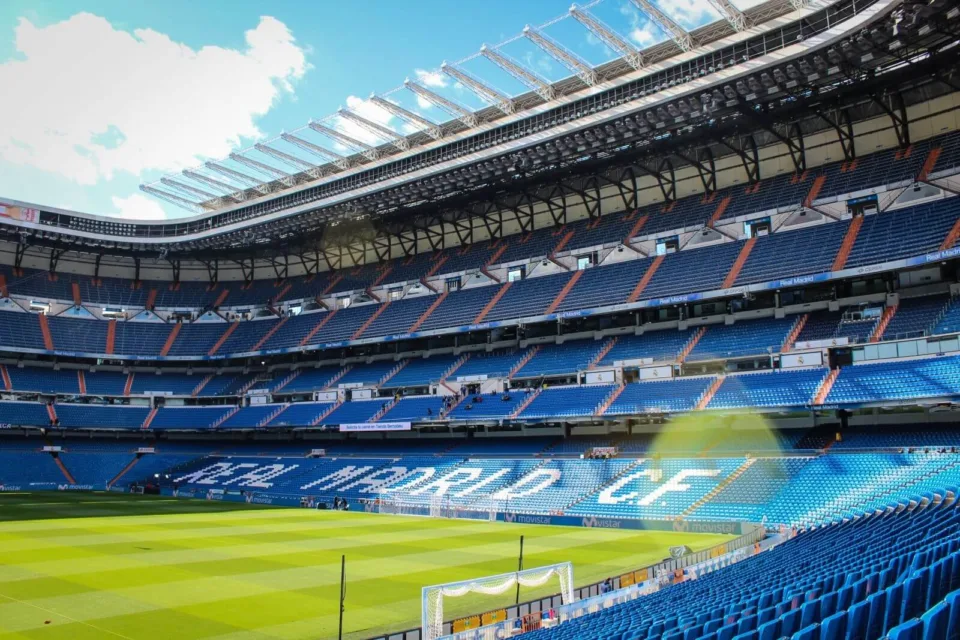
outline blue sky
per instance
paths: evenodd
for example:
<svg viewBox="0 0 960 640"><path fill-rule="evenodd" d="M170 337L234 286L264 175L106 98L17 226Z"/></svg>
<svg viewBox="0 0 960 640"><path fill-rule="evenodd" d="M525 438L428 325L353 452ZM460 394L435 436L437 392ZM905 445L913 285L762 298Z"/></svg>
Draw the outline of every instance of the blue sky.
<svg viewBox="0 0 960 640"><path fill-rule="evenodd" d="M567 13L567 0L489 0L484 3L463 3L452 0L317 2L288 1L70 0L46 1L6 0L0 4L0 83L5 97L0 102L0 196L94 213L149 218L184 216L190 213L140 194L138 184L290 131L347 105L396 130L405 125L363 100L373 91L383 94L400 86L406 77L417 78L441 94L472 107L483 106L482 100L436 70L443 60L456 61L475 54L482 43L497 44L518 34L526 23L537 25ZM666 37L627 0L604 0L590 11L639 45L649 45ZM574 21L566 18L545 30L594 65L615 55ZM570 72L522 38L506 44L501 50L554 82ZM716 18L706 0L659 0L659 5L689 28ZM511 95L524 87L487 61L476 57L463 63L462 68ZM446 119L442 113L403 90L389 96L404 106L436 120Z"/></svg>

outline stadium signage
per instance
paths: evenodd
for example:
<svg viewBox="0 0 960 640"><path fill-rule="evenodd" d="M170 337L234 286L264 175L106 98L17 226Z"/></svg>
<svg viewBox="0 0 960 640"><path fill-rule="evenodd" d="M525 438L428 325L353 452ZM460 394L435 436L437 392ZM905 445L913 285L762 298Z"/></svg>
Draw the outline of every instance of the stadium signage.
<svg viewBox="0 0 960 640"><path fill-rule="evenodd" d="M371 422L369 423L347 423L339 425L339 432L365 432L388 431L411 431L411 422Z"/></svg>
<svg viewBox="0 0 960 640"><path fill-rule="evenodd" d="M22 490L22 487L19 485L6 485L0 484L0 492L18 492Z"/></svg>
<svg viewBox="0 0 960 640"><path fill-rule="evenodd" d="M94 490L95 487L92 485L80 485L76 484L72 485L66 484L62 484L57 486L57 490L62 491L89 491Z"/></svg>
<svg viewBox="0 0 960 640"><path fill-rule="evenodd" d="M589 528L597 528L618 529L622 528L622 521L617 519L602 519L594 517L584 517L582 520L582 526Z"/></svg>

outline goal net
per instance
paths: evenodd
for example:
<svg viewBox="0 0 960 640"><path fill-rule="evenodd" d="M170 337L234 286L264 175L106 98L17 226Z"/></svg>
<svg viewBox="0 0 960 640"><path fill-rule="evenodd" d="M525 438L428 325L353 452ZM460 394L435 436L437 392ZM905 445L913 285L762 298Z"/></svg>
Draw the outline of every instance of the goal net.
<svg viewBox="0 0 960 640"><path fill-rule="evenodd" d="M425 587L422 590L422 640L435 640L443 635L444 609L444 599L465 597L472 594L495 595L506 593L518 585L526 587L539 587L554 581L558 583L563 605L574 602L573 589L573 566L570 561L546 566L486 577Z"/></svg>

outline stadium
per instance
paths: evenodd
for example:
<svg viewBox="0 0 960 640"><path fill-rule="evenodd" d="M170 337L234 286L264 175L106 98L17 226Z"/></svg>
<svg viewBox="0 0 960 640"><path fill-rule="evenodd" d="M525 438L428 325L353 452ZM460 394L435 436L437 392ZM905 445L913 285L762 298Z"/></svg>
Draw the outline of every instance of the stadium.
<svg viewBox="0 0 960 640"><path fill-rule="evenodd" d="M477 55L527 89L503 93L458 61L439 70L488 106L472 109L416 79L368 101L405 125L391 128L349 108L268 141L139 186L142 193L190 213L167 221L119 219L0 197L0 638L268 638L733 640L960 639L960 427L960 173L960 4L954 0L767 0L743 10L730 0L709 0L719 19L691 31L678 24L662 1L629 0L669 37L644 49L599 18L603 2L571 6L561 19L613 51L612 61L593 66L540 24L515 35L565 70L555 83L499 45L483 45ZM402 105L397 91L431 106L430 115Z"/></svg>

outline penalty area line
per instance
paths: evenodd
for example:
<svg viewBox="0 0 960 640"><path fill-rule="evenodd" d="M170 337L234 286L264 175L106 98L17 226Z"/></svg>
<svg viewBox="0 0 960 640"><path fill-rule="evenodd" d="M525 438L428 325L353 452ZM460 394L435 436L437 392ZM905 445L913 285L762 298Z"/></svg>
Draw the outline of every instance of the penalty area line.
<svg viewBox="0 0 960 640"><path fill-rule="evenodd" d="M64 614L57 612L27 601L20 600L2 593L0 593L0 597L17 604L28 606L44 612L53 616L57 616L65 619L71 622L80 624L93 629L99 632L111 635L126 640L134 640L122 634L105 629L81 620L76 619Z"/></svg>

